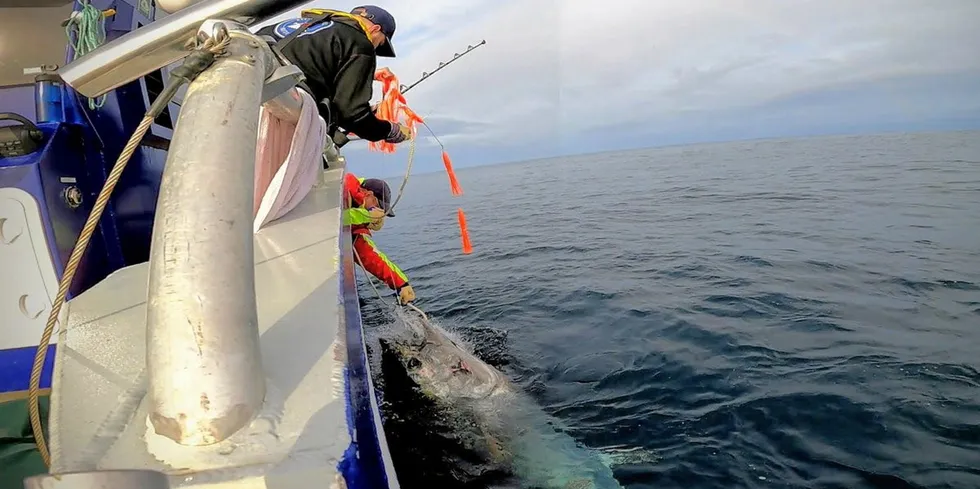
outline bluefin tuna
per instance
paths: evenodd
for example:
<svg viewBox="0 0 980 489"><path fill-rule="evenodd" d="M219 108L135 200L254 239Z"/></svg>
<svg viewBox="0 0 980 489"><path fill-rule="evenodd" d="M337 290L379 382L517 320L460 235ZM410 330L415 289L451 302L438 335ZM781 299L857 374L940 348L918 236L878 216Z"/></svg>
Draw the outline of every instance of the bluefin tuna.
<svg viewBox="0 0 980 489"><path fill-rule="evenodd" d="M487 466L506 467L522 481L521 487L547 489L622 489L609 467L596 452L581 446L567 434L555 427L557 423L528 397L517 389L502 372L482 361L442 328L428 321L407 320L414 334L399 334L382 340L382 347L396 356L408 375L426 396L436 402L458 419L456 423L466 434L470 450L484 454Z"/></svg>

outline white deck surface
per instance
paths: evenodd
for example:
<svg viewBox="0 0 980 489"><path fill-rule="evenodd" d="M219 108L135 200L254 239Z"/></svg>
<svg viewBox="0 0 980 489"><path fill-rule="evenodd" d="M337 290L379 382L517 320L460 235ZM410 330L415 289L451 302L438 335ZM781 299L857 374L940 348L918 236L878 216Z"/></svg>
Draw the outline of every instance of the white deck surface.
<svg viewBox="0 0 980 489"><path fill-rule="evenodd" d="M147 263L122 269L69 303L68 327L59 336L50 423L53 464L51 473L103 469L146 468L170 473L172 487L284 488L344 487L336 467L351 441L346 422L343 375L345 362L344 317L339 286L340 185L343 169L326 170L323 182L294 210L255 235L256 288L263 360L269 389L264 410L250 428L251 434L240 434L215 446L198 448L181 447L154 433L146 421L145 392L145 317Z"/></svg>

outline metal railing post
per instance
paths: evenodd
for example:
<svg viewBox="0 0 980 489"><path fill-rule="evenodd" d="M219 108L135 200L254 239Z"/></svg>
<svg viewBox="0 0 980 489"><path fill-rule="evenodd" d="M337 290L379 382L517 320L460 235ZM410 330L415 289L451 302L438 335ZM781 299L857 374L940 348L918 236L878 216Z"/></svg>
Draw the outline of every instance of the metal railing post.
<svg viewBox="0 0 980 489"><path fill-rule="evenodd" d="M210 445L226 439L250 422L261 407L267 389L260 356L255 287L252 222L256 140L264 81L274 70L273 56L267 45L241 25L222 21L230 38L226 56L220 57L188 87L179 115L162 179L150 251L147 309L147 365L149 378L150 420L156 432L186 446Z"/></svg>

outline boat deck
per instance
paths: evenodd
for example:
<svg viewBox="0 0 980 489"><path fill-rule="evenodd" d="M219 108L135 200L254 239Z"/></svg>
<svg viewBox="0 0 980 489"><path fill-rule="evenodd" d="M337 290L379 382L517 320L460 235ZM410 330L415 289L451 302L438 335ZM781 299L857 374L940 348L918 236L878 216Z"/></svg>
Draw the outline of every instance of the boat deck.
<svg viewBox="0 0 980 489"><path fill-rule="evenodd" d="M277 488L345 487L337 466L352 450L351 443L356 437L345 379L348 353L345 302L350 303L353 284L353 269L345 285L343 274L340 211L343 167L324 171L321 182L295 210L256 233L254 261L262 355L269 390L263 410L251 425L226 441L208 447L184 447L154 433L147 420L145 363L147 263L121 269L68 303L68 326L59 336L51 402L50 434L53 463L51 473L113 469L152 469L170 474L171 487L222 487ZM393 474L386 450L382 450L386 472ZM386 446L378 420L376 434L382 447ZM367 378L370 401L374 405L373 387Z"/></svg>

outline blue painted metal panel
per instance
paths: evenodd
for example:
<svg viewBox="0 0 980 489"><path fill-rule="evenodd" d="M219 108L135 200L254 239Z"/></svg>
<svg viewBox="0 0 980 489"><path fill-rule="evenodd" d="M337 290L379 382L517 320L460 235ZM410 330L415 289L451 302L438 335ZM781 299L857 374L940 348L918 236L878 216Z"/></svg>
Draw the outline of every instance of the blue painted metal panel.
<svg viewBox="0 0 980 489"><path fill-rule="evenodd" d="M345 387L347 404L348 426L354 441L338 468L351 488L388 488L389 484L382 453L388 447L383 447L377 434L382 427L376 425L371 402L369 362L364 347L363 328L358 296L350 226L342 226L340 236L341 269L340 280L340 299L343 305L346 328L347 364L345 371Z"/></svg>
<svg viewBox="0 0 980 489"><path fill-rule="evenodd" d="M15 158L0 158L0 187L16 187L28 192L39 204L49 247L50 257L60 280L73 247L109 172L150 103L143 79L128 84L107 94L103 106L94 110L89 109L88 100L60 83L47 81L33 85L0 88L0 111L13 111L37 123L45 136L44 147L32 154ZM153 219L166 152L159 149L141 146L132 157L108 205L77 271L68 295L69 299L83 292L115 270L148 260ZM0 393L25 389L31 366L25 355L32 357L36 347L0 350ZM148 24L150 20L135 10L127 0L94 0L93 4L100 8L114 7L118 13L107 22L107 38L112 39L131 30L137 23ZM82 193L82 205L72 208L64 198L65 189L75 185ZM50 368L42 377L42 387L50 387ZM174 117L180 107L172 103L171 112ZM169 137L170 133L164 128L159 135ZM53 349L47 362L53 361Z"/></svg>
<svg viewBox="0 0 980 489"><path fill-rule="evenodd" d="M77 127L59 123L48 123L39 125L47 141L41 150L31 155L13 158L0 159L0 187L20 188L33 196L39 204L42 220L47 224L46 231L49 248L58 277L62 274L78 235L93 205L99 184L87 171L86 145L84 131ZM95 235L79 266L80 272L106 270L107 264L106 243L102 235ZM104 278L100 273L80 273L69 290L70 297L77 294ZM65 192L74 185L83 192L83 203L73 209L65 199Z"/></svg>
<svg viewBox="0 0 980 489"><path fill-rule="evenodd" d="M28 390L30 375L37 350L35 346L0 351L0 393L24 391ZM40 388L50 388L55 358L55 344L48 347L40 381Z"/></svg>

